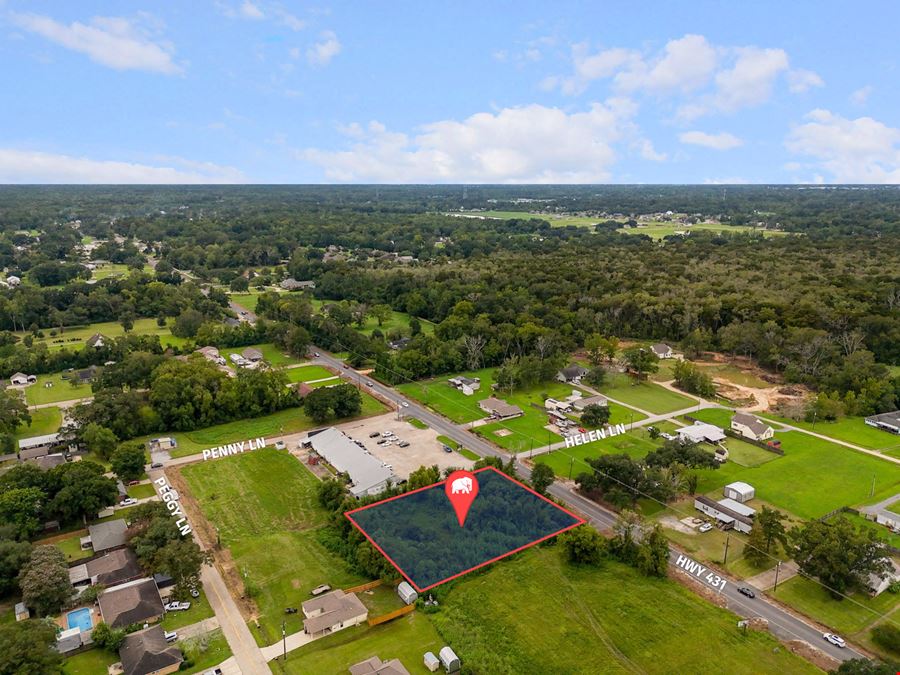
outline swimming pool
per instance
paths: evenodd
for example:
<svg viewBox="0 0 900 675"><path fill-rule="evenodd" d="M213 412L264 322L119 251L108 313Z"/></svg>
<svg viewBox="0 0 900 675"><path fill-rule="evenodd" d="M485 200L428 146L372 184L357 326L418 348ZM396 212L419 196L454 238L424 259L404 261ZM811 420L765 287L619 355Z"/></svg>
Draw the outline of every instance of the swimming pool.
<svg viewBox="0 0 900 675"><path fill-rule="evenodd" d="M90 631L92 627L91 608L84 607L67 613L67 625L69 629L78 628L82 631Z"/></svg>

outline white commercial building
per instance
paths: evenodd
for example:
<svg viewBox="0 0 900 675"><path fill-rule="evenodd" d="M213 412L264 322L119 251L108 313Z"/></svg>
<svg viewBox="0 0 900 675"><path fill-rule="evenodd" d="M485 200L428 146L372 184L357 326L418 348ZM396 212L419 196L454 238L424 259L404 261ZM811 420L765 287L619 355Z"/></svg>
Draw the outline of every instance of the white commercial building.
<svg viewBox="0 0 900 675"><path fill-rule="evenodd" d="M307 441L312 449L339 472L348 474L351 481L350 492L355 497L379 494L396 483L396 477L391 469L384 465L381 461L351 440L338 429L332 427L316 433L310 434Z"/></svg>

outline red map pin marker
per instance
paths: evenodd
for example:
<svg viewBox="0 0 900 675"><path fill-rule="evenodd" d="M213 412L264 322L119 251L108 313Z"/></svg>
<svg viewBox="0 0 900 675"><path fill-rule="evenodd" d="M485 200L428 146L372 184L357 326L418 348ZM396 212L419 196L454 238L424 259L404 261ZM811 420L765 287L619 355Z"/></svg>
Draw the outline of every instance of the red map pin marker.
<svg viewBox="0 0 900 675"><path fill-rule="evenodd" d="M445 483L445 492L456 513L460 526L464 525L468 512L479 490L477 479L470 471L458 470L449 475Z"/></svg>

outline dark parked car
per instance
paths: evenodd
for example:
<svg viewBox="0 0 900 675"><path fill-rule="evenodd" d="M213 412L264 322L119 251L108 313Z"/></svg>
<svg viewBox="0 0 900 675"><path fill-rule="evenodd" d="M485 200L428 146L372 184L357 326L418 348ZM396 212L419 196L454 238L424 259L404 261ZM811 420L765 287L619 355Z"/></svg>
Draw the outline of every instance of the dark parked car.
<svg viewBox="0 0 900 675"><path fill-rule="evenodd" d="M376 438L380 436L380 433L376 431L369 434L369 438Z"/></svg>
<svg viewBox="0 0 900 675"><path fill-rule="evenodd" d="M151 468L154 469L163 468L163 464L160 462L156 462L151 464Z"/></svg>
<svg viewBox="0 0 900 675"><path fill-rule="evenodd" d="M738 590L739 593L749 598L755 598L755 592L751 589L747 587L739 587Z"/></svg>

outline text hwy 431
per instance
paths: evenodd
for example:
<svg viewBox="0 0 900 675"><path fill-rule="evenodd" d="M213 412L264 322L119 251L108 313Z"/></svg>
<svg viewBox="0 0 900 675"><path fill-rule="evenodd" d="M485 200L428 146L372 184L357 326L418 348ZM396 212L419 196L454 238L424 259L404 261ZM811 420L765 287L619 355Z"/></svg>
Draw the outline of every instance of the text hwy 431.
<svg viewBox="0 0 900 675"><path fill-rule="evenodd" d="M725 589L727 583L725 579L712 572L707 572L708 568L698 563L683 555L679 555L675 563L676 567L681 567L684 571L697 578L704 580L711 586L721 591Z"/></svg>

